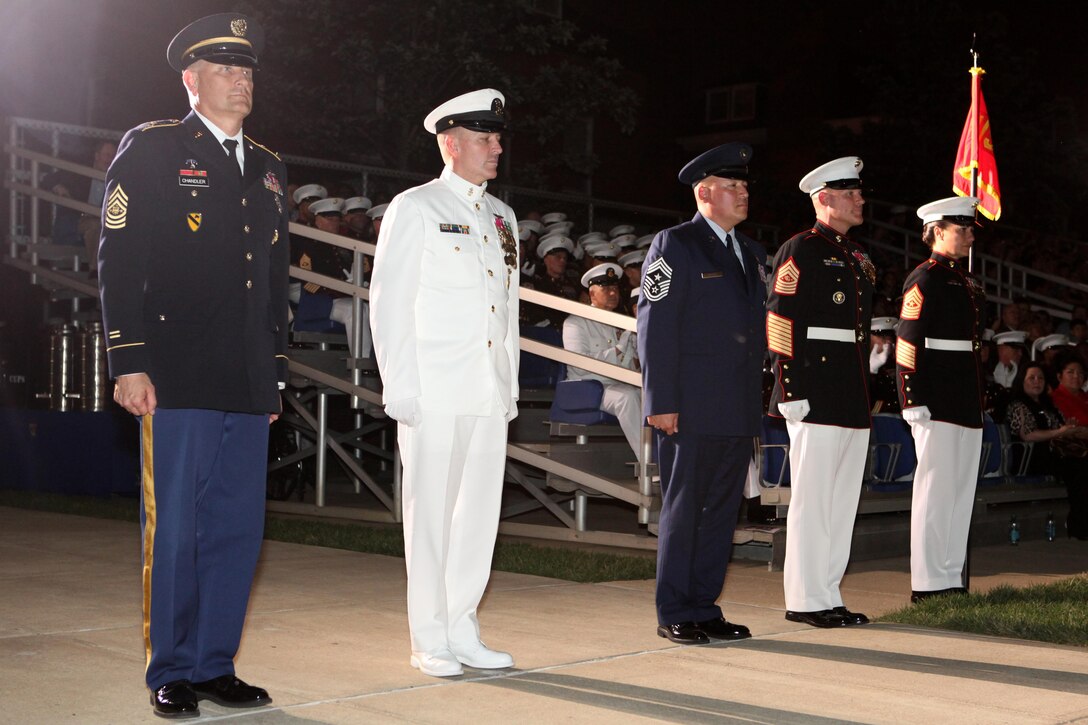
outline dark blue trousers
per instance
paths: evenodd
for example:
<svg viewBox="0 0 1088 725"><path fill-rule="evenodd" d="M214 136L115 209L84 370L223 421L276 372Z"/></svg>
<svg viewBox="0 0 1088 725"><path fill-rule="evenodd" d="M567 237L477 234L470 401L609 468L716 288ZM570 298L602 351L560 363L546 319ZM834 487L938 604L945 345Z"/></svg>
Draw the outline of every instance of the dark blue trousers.
<svg viewBox="0 0 1088 725"><path fill-rule="evenodd" d="M659 519L656 601L659 624L666 625L691 621L703 621L723 616L716 602L722 591L741 499L753 450L752 437L701 436L682 432L667 437L655 430L661 481L662 503Z"/></svg>
<svg viewBox="0 0 1088 725"><path fill-rule="evenodd" d="M268 416L207 410L161 408L141 419L144 638L147 658L146 683L153 690L175 680L203 681L234 672L233 660L239 645L248 599L262 540L267 466Z"/></svg>

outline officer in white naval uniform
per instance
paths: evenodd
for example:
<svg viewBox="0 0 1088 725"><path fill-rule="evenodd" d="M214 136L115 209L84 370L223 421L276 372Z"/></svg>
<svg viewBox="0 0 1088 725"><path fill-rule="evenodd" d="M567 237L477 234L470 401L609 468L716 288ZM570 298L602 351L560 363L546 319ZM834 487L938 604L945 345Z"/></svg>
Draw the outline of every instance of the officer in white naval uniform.
<svg viewBox="0 0 1088 725"><path fill-rule="evenodd" d="M569 315L563 325L563 348L599 360L634 370L637 362L636 339L634 333L576 315ZM604 386L600 409L615 416L637 460L641 446L642 426L642 401L640 388L579 368L568 366L567 380L599 380ZM581 284L589 291L591 306L614 312L619 302L619 285L623 270L617 264L605 263L596 266L582 275Z"/></svg>
<svg viewBox="0 0 1088 725"><path fill-rule="evenodd" d="M491 650L481 644L476 611L488 580L499 515L505 460L508 422L517 415L518 319L519 264L514 210L486 192L487 181L497 175L501 133L506 127L503 94L489 88L453 98L429 113L423 125L436 136L445 165L440 178L401 193L390 203L379 233L371 289L371 325L387 415L398 421L398 442L404 466L403 506L412 666L431 676L461 675L462 664L480 668L512 667L511 655Z"/></svg>

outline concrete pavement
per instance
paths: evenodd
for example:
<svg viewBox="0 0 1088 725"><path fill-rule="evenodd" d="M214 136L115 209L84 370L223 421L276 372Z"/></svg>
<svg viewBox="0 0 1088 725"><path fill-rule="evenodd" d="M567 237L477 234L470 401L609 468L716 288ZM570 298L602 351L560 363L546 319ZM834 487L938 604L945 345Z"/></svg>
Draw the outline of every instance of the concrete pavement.
<svg viewBox="0 0 1088 725"><path fill-rule="evenodd" d="M830 632L784 621L780 577L761 563L735 562L721 600L728 618L749 625L755 637L740 643L680 648L656 636L651 581L580 584L497 571L479 615L487 644L513 653L518 668L493 672L468 669L460 678L432 679L410 668L405 609L405 578L402 559L266 541L237 669L240 677L269 689L274 706L260 710L229 710L204 701L201 720L269 724L406 722L419 723L683 722L688 723L1088 723L1088 653L1086 649L879 624ZM135 524L0 507L0 723L155 723L142 682L143 654L140 629L139 536ZM1088 544L1061 539L979 549L974 556L974 589L1048 581L1088 570ZM905 605L910 591L906 558L858 563L843 581L848 606L875 616Z"/></svg>

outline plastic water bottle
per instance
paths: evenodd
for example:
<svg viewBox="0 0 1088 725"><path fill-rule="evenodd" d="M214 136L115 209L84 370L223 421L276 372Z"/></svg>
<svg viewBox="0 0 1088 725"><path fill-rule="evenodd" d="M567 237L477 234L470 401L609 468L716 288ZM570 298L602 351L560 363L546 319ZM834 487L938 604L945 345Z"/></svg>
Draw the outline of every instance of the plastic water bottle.
<svg viewBox="0 0 1088 725"><path fill-rule="evenodd" d="M1046 521L1045 530L1046 540L1052 542L1056 539L1056 524L1052 512L1048 512Z"/></svg>
<svg viewBox="0 0 1088 725"><path fill-rule="evenodd" d="M1011 545L1018 545L1021 535L1018 523L1015 515L1011 518L1009 530L1009 539Z"/></svg>

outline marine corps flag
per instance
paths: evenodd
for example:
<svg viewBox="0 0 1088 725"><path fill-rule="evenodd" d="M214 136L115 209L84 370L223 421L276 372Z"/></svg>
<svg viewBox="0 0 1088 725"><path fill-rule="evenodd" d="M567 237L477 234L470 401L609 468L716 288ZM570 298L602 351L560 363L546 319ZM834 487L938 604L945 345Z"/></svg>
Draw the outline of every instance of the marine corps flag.
<svg viewBox="0 0 1088 725"><path fill-rule="evenodd" d="M1001 213L1000 191L989 118L980 85L981 77L986 71L976 66L969 69L972 76L972 101L970 111L961 136L953 174L953 191L960 196L977 196L980 200L977 211L990 220L998 220Z"/></svg>

